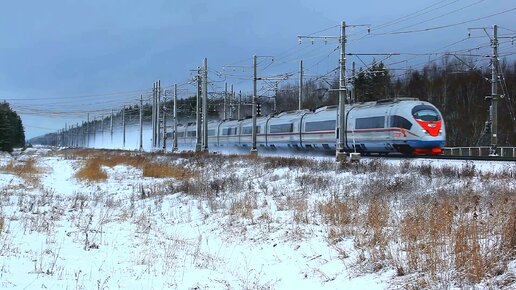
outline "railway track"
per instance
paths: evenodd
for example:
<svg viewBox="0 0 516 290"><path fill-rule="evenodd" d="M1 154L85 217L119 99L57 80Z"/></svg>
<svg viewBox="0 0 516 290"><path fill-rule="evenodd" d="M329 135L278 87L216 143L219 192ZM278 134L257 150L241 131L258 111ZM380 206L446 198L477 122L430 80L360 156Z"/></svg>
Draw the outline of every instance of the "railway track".
<svg viewBox="0 0 516 290"><path fill-rule="evenodd" d="M439 155L435 155L433 156L415 156L414 158L435 159L457 160L463 160L482 161L499 161L516 162L516 157L494 156L459 156Z"/></svg>

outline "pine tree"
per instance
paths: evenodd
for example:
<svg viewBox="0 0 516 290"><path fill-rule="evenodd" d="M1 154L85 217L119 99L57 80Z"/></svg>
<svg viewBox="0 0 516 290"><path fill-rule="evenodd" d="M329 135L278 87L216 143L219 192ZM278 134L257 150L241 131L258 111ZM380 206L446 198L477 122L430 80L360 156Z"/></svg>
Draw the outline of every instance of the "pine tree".
<svg viewBox="0 0 516 290"><path fill-rule="evenodd" d="M0 151L4 151L11 152L13 148L25 146L25 135L23 125L20 117L10 107L8 103L5 102L0 104Z"/></svg>

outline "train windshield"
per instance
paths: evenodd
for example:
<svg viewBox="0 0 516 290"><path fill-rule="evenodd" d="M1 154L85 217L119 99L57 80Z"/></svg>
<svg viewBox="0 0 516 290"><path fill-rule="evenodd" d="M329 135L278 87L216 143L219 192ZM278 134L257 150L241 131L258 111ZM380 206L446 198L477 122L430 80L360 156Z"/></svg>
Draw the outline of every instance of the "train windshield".
<svg viewBox="0 0 516 290"><path fill-rule="evenodd" d="M433 107L425 105L417 105L419 106L415 106L412 110L412 113L415 119L418 119L423 121L432 122L439 121L441 117L440 116L439 114Z"/></svg>

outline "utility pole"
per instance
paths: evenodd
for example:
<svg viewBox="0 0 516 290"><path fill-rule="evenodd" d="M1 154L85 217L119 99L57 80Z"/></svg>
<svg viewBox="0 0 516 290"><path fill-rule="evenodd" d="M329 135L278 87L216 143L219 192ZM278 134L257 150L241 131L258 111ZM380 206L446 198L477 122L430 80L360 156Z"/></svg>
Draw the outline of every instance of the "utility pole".
<svg viewBox="0 0 516 290"><path fill-rule="evenodd" d="M241 120L241 109L242 97L242 93L240 89L239 94L239 99L237 107L237 120Z"/></svg>
<svg viewBox="0 0 516 290"><path fill-rule="evenodd" d="M152 98L152 105L151 114L152 136L152 148L153 150L156 146L156 135L155 131L156 125L155 118L156 98L156 82L153 83Z"/></svg>
<svg viewBox="0 0 516 290"><path fill-rule="evenodd" d="M173 101L173 116L174 120L173 139L173 146L172 151L175 152L178 150L177 130L177 84L174 84Z"/></svg>
<svg viewBox="0 0 516 290"><path fill-rule="evenodd" d="M230 115L229 117L230 119L234 119L234 89L233 84L231 84L231 88L229 104L230 108L229 111Z"/></svg>
<svg viewBox="0 0 516 290"><path fill-rule="evenodd" d="M79 131L80 129L78 125L78 121L76 124L75 131L75 147L78 148L79 146L79 139L80 139L79 135Z"/></svg>
<svg viewBox="0 0 516 290"><path fill-rule="evenodd" d="M93 140L94 146L93 146L95 149L96 145L96 132L97 126L96 121L96 117L94 117L93 120Z"/></svg>
<svg viewBox="0 0 516 290"><path fill-rule="evenodd" d="M141 95L140 97L140 101L139 120L139 150L140 152L143 151L143 95Z"/></svg>
<svg viewBox="0 0 516 290"><path fill-rule="evenodd" d="M298 108L298 110L301 110L302 108L303 89L303 60L301 60L300 63L299 88Z"/></svg>
<svg viewBox="0 0 516 290"><path fill-rule="evenodd" d="M493 50L492 63L491 94L491 105L490 109L491 127L491 150L490 155L497 155L497 116L498 94L497 90L498 74L498 44L497 25L493 25L493 38L491 43Z"/></svg>
<svg viewBox="0 0 516 290"><path fill-rule="evenodd" d="M126 131L125 116L125 105L123 106L122 117L123 134L123 146L121 147L125 148L126 135Z"/></svg>
<svg viewBox="0 0 516 290"><path fill-rule="evenodd" d="M104 123L104 117L102 113L101 116L101 131L100 129L101 137L101 143L103 144Z"/></svg>
<svg viewBox="0 0 516 290"><path fill-rule="evenodd" d="M202 151L204 152L208 152L208 118L207 114L208 110L207 108L208 98L208 67L207 58L204 58L203 80L202 87L204 88L202 89L203 95L203 101L202 103L203 107L202 111L203 115L203 146ZM227 82L226 84L226 90L227 88Z"/></svg>
<svg viewBox="0 0 516 290"><path fill-rule="evenodd" d="M111 146L113 146L113 115L114 113L112 108L111 112L110 123L110 134L111 142Z"/></svg>
<svg viewBox="0 0 516 290"><path fill-rule="evenodd" d="M345 70L346 68L346 59L345 54L346 36L345 31L346 25L344 21L341 24L340 47L339 70L340 70L339 79L339 110L338 114L339 118L339 130L337 147L336 156L337 161L346 161L345 146L346 125L345 120L345 100L347 93Z"/></svg>
<svg viewBox="0 0 516 290"><path fill-rule="evenodd" d="M89 124L90 122L89 113L87 113L87 118L86 133L87 137L86 135L86 140L87 144L86 147L89 147L90 146L89 141Z"/></svg>
<svg viewBox="0 0 516 290"><path fill-rule="evenodd" d="M226 120L227 118L227 112L226 114L227 110L227 82L225 82L224 96L223 103L223 120Z"/></svg>
<svg viewBox="0 0 516 290"><path fill-rule="evenodd" d="M345 48L346 42L346 27L368 26L370 25L346 25L345 21L341 21L341 27L340 36L298 36L300 42L302 38L320 38L325 40L330 39L338 39L340 48L339 67L339 86L338 123L338 136L336 144L336 158L337 162L346 161L346 155L345 148L346 144L345 140L346 134L346 128L347 128L345 116L345 101L347 96L346 73L346 52Z"/></svg>
<svg viewBox="0 0 516 290"><path fill-rule="evenodd" d="M258 155L257 144L257 132L256 128L257 122L257 57L255 54L253 57L253 86L252 107L252 145L250 153L252 155Z"/></svg>
<svg viewBox="0 0 516 290"><path fill-rule="evenodd" d="M201 134L201 70L199 66L197 69L197 87L196 108L196 143L195 152L200 152L202 147L201 140L202 135Z"/></svg>
<svg viewBox="0 0 516 290"><path fill-rule="evenodd" d="M353 83L351 94L351 103L355 103L356 101L356 87L355 89L356 79L355 66L355 62L352 62L352 85Z"/></svg>
<svg viewBox="0 0 516 290"><path fill-rule="evenodd" d="M160 118L161 112L160 114L161 106L161 87L160 80L158 80L157 85L157 98L156 117L156 129L157 127L156 134L156 148L158 148L160 144L161 138L161 127Z"/></svg>
<svg viewBox="0 0 516 290"><path fill-rule="evenodd" d="M166 115L167 111L166 106L166 99L164 96L163 107L163 148L162 148L165 153L166 151L166 140L167 138L166 133L167 135L166 128Z"/></svg>
<svg viewBox="0 0 516 290"><path fill-rule="evenodd" d="M490 131L491 136L490 141L491 142L490 155L495 156L497 155L497 145L498 115L498 100L500 96L498 93L497 86L499 79L498 65L499 59L498 53L499 39L502 38L507 38L514 39L514 36L506 36L498 37L498 26L493 24L493 37L491 37L487 31L488 27L474 28L468 28L468 30L478 29L482 29L487 34L491 41L491 46L493 50L493 53L491 57L491 95L485 98L491 100L491 104L489 110L489 118L488 122L490 125Z"/></svg>

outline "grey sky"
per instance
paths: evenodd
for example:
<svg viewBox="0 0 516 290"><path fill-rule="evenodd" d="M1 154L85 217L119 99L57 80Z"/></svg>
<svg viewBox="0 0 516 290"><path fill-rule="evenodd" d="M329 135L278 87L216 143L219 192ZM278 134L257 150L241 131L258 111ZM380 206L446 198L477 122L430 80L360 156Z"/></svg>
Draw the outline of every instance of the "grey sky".
<svg viewBox="0 0 516 290"><path fill-rule="evenodd" d="M85 115L56 114L62 112L94 111L117 108L123 103L133 103L140 93L151 88L154 80L161 79L164 84L183 83L190 78L191 70L201 64L204 57L208 57L213 90L224 84L214 71L221 72L224 64L250 65L252 54L279 56L273 65L264 61L261 68L267 67L269 73L296 72L300 58L304 59L312 74L325 74L337 65L337 55L331 52L336 48L336 42L297 45L297 34L308 34L333 27L318 34L336 35L339 31L338 24L343 20L350 24L371 24L372 34L425 28L458 23L516 8L514 0L469 0L331 1L288 0L284 1L157 1L90 0L86 1L2 1L0 15L0 100L6 99L22 116L28 138L63 128L65 122L74 123L85 119ZM395 35L381 35L367 36L364 28L349 29L348 51L356 52L422 52L435 51L467 37L467 28L496 24L516 31L516 9L497 16L433 31ZM489 42L482 31L473 31L474 37L449 48L453 50L476 47ZM405 67L428 61L430 56L416 58L405 55L385 62L400 62L392 67ZM234 83L236 88L248 92L252 83L228 76L227 82ZM397 19L399 23L377 30L378 25ZM105 93L132 91L124 95L101 96ZM509 43L500 49L510 52L516 49ZM425 14L412 15L428 6ZM236 73L242 75L251 75L243 70ZM362 61L369 63L371 59L364 57ZM416 17L399 19L407 15ZM349 59L361 64L359 59ZM509 34L509 30L499 32Z"/></svg>

